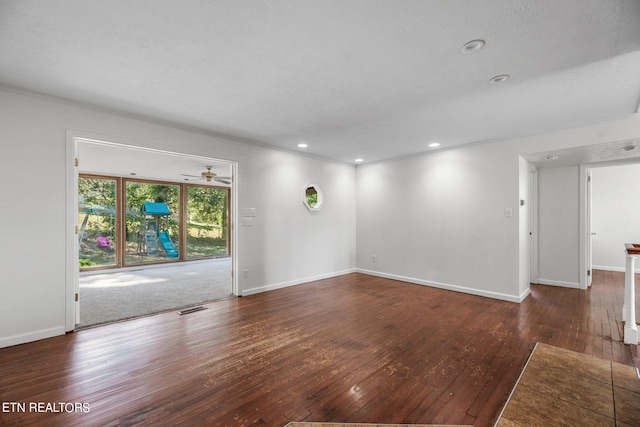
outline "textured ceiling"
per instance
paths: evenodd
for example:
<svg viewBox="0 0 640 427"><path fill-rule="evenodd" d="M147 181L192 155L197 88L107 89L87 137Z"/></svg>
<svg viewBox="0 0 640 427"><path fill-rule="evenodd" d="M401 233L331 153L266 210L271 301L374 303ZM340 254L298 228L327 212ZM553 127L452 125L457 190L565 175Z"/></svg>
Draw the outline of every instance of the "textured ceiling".
<svg viewBox="0 0 640 427"><path fill-rule="evenodd" d="M633 140L613 141L594 145L570 148L545 152L536 153L522 156L529 162L539 168L550 167L557 167L570 166L582 164L605 164L614 162L621 164L626 162L631 163L636 163L640 162L640 139Z"/></svg>
<svg viewBox="0 0 640 427"><path fill-rule="evenodd" d="M295 150L298 142L308 143L307 153L348 162L362 156L367 162L428 151L428 144L437 140L445 147L533 134L608 120L637 112L640 92L640 0L424 0L178 0L0 0L0 84L192 127L241 140ZM463 55L461 45L476 38L486 40L484 49ZM493 86L487 81L499 74L511 74L511 80Z"/></svg>

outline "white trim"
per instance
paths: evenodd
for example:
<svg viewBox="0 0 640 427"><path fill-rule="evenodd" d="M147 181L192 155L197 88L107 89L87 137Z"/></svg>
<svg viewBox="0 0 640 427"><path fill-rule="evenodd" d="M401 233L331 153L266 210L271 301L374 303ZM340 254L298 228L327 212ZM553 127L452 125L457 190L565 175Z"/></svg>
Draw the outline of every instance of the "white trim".
<svg viewBox="0 0 640 427"><path fill-rule="evenodd" d="M579 166L579 255L579 280L578 289L587 289L589 284L587 271L591 262L589 258L590 228L588 222L591 214L588 197L588 189L587 180L590 175L590 167L584 164Z"/></svg>
<svg viewBox="0 0 640 427"><path fill-rule="evenodd" d="M539 252L538 229L538 169L529 163L530 168L529 173L529 207L529 232L530 263L530 279L539 275Z"/></svg>
<svg viewBox="0 0 640 427"><path fill-rule="evenodd" d="M242 290L242 296L246 296L250 295L269 291L288 287L310 282L324 279L336 277L356 272L356 268L351 269L328 273L304 278L283 282Z"/></svg>
<svg viewBox="0 0 640 427"><path fill-rule="evenodd" d="M65 172L66 176L65 201L66 206L65 213L65 323L64 330L68 332L74 330L77 322L77 317L79 313L78 304L75 300L75 295L79 290L79 272L77 260L78 258L78 247L77 242L78 238L75 232L75 228L77 225L78 211L77 189L78 183L78 169L75 165L75 161L78 149L77 139L74 132L68 130L66 134L66 159Z"/></svg>
<svg viewBox="0 0 640 427"><path fill-rule="evenodd" d="M3 348L11 346L35 341L65 334L65 326L57 326L57 327L39 330L26 333L22 334L14 335L0 338L0 348Z"/></svg>
<svg viewBox="0 0 640 427"><path fill-rule="evenodd" d="M238 170L239 164L235 161L230 161L232 182L231 187L230 226L231 249L232 267L231 265L232 273L232 293L237 296L240 296L239 281L238 275L239 257L238 245L239 239L237 223L239 217L238 202L239 187Z"/></svg>
<svg viewBox="0 0 640 427"><path fill-rule="evenodd" d="M545 285L555 286L568 288L583 289L580 283L572 282L559 281L555 280L551 280L540 278L538 278L535 283Z"/></svg>
<svg viewBox="0 0 640 427"><path fill-rule="evenodd" d="M431 281L392 274L385 273L363 269L355 269L359 273L366 274L415 284L433 287L441 289L464 293L468 294L511 302L520 303L530 294L530 289L525 290L522 294L518 296L483 290Z"/></svg>
<svg viewBox="0 0 640 427"><path fill-rule="evenodd" d="M617 272L626 272L626 268L624 267L607 266L593 265L593 270L601 270ZM640 274L640 267L634 269L636 274Z"/></svg>

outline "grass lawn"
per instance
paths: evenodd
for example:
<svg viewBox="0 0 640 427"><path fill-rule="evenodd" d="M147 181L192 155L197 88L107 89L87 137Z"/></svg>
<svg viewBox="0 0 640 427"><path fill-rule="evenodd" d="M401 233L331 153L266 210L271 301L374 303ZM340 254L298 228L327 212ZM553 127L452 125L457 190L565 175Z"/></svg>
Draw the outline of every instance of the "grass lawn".
<svg viewBox="0 0 640 427"><path fill-rule="evenodd" d="M187 241L187 259L203 258L210 257L220 257L228 255L226 243L226 239L222 238L200 237L188 236ZM93 267L115 265L116 261L114 248L101 248L90 241L86 241L81 244L79 259L80 257L80 267ZM157 254L153 255L149 255L145 253L141 254L136 253L134 246L127 248L126 259L125 263L143 263L170 260L160 246Z"/></svg>

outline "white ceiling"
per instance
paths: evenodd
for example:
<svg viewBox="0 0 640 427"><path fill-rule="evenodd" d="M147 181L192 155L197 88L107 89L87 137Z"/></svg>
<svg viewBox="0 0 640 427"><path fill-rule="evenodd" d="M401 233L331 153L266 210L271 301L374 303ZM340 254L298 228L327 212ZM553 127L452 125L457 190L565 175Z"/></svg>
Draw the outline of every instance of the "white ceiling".
<svg viewBox="0 0 640 427"><path fill-rule="evenodd" d="M308 143L307 153L352 163L357 156L368 162L427 151L429 142L440 141L441 148L545 132L612 119L637 112L640 98L640 0L245 0L0 0L0 84L187 126L237 139L293 150L300 141ZM483 50L462 54L461 45L476 38L487 41ZM512 75L509 81L492 85L487 82L500 73Z"/></svg>
<svg viewBox="0 0 640 427"><path fill-rule="evenodd" d="M95 174L130 178L135 179L146 179L176 182L184 182L201 185L228 187L229 185L214 180L207 182L202 178L201 173L206 171L207 166L211 166L211 170L218 178L229 178L233 175L231 163L202 157L152 150L142 149L90 140L79 140L78 145L79 172L85 174Z"/></svg>

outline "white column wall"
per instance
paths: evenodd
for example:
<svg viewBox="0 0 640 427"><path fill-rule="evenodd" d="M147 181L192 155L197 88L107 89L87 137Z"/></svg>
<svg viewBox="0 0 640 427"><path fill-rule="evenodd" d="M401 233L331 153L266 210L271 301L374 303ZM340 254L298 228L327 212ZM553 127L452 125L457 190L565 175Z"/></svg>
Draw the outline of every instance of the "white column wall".
<svg viewBox="0 0 640 427"><path fill-rule="evenodd" d="M521 157L519 157L519 211L518 215L519 225L519 286L518 291L521 299L527 296L530 290L531 258L530 250L531 246L531 236L530 232L532 231L529 205L533 196L529 194L530 190L530 180L531 172L529 163Z"/></svg>

